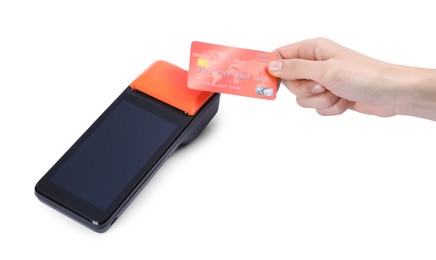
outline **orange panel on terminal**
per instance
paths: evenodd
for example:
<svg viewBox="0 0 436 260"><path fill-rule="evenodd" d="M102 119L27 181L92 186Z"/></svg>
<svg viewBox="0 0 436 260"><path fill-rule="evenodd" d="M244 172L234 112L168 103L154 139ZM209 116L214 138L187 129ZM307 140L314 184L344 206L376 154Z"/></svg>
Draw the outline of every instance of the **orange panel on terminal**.
<svg viewBox="0 0 436 260"><path fill-rule="evenodd" d="M164 61L157 61L152 64L130 84L131 88L142 92L185 112L190 115L195 115L196 113L202 106L214 93L210 92L188 89L187 82L188 72L174 65Z"/></svg>

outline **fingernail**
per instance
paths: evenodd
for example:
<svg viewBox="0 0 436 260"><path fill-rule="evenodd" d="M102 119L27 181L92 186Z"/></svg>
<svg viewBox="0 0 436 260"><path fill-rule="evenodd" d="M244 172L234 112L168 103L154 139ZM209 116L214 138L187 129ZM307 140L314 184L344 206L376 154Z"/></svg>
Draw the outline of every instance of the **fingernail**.
<svg viewBox="0 0 436 260"><path fill-rule="evenodd" d="M319 84L317 84L309 91L314 94L318 94L324 92L326 89L322 86Z"/></svg>
<svg viewBox="0 0 436 260"><path fill-rule="evenodd" d="M268 65L268 70L273 72L274 71L280 71L282 69L283 65L284 64L280 61L270 61Z"/></svg>

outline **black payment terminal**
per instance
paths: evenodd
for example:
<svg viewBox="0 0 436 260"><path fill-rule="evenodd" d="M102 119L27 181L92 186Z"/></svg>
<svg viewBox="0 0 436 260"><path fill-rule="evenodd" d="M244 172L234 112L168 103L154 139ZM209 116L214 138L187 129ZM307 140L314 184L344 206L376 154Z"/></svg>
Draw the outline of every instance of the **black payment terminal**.
<svg viewBox="0 0 436 260"><path fill-rule="evenodd" d="M187 71L164 61L156 61L128 86L101 115L48 171L35 186L35 194L43 202L96 232L106 232L165 161L177 148L190 142L197 137L217 113L219 105L220 94L189 89L187 85Z"/></svg>

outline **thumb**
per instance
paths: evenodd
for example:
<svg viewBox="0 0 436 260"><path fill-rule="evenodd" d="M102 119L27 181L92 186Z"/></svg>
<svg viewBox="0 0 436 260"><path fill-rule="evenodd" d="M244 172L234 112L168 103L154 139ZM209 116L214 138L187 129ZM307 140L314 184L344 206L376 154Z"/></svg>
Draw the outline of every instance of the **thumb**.
<svg viewBox="0 0 436 260"><path fill-rule="evenodd" d="M285 80L309 79L311 80L318 81L324 71L324 63L321 61L317 61L301 59L284 59L278 60L270 61L268 65L268 70L271 75Z"/></svg>

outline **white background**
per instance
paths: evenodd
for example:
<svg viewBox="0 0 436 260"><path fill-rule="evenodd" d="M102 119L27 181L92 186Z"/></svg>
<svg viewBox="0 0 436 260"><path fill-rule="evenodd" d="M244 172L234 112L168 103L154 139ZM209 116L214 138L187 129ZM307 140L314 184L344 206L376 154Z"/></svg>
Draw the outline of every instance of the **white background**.
<svg viewBox="0 0 436 260"><path fill-rule="evenodd" d="M268 51L289 43L319 36L326 37L365 54L388 62L414 66L436 68L436 19L432 1L275 1L166 1L40 1L1 1L0 6L0 154L0 226L0 259L84 259L432 259L436 259L436 173L435 168L436 122L404 116L380 118L349 111L337 117L321 117L314 110L298 107L294 97L283 86L274 101L222 95L219 112L205 131L197 140L171 157L108 232L101 234L93 232L43 204L34 195L34 185L133 79L156 60L161 59L188 69L190 43L194 40L238 47Z"/></svg>

